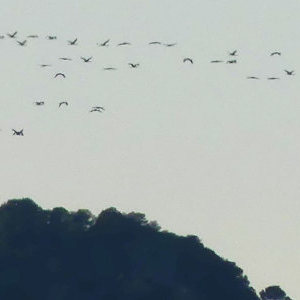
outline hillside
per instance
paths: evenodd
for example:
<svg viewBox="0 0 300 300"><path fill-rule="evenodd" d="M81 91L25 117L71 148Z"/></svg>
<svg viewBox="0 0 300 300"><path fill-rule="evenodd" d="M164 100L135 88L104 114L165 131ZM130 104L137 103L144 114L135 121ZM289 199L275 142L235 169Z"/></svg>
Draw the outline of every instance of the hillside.
<svg viewBox="0 0 300 300"><path fill-rule="evenodd" d="M255 300L259 299L243 272L235 263L225 260L203 245L196 235L183 237L170 232L162 231L156 222L148 222L144 214L136 213L123 214L114 208L105 209L96 218L87 209L70 212L63 208L55 208L51 210L44 210L30 199L8 201L0 207L0 299L44 300L66 300L71 299L100 300L127 300L152 299L193 300L197 299L210 300Z"/></svg>

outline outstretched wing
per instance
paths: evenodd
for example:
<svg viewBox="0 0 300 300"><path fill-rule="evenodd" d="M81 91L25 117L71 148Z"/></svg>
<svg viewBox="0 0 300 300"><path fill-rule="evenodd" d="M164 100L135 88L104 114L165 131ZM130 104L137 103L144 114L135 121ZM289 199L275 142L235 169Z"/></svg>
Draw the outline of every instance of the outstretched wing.
<svg viewBox="0 0 300 300"><path fill-rule="evenodd" d="M11 34L12 33L8 33L7 35L12 38L14 38L16 36L17 32L16 30L15 32Z"/></svg>
<svg viewBox="0 0 300 300"><path fill-rule="evenodd" d="M70 45L75 45L75 43L76 43L78 39L76 38L72 41L68 41Z"/></svg>
<svg viewBox="0 0 300 300"><path fill-rule="evenodd" d="M124 43L119 43L118 46L131 45L131 43L127 42L122 42Z"/></svg>
<svg viewBox="0 0 300 300"><path fill-rule="evenodd" d="M166 47L172 47L176 45L176 43L171 43L173 44L165 44Z"/></svg>
<svg viewBox="0 0 300 300"><path fill-rule="evenodd" d="M190 58L186 58L182 61L185 62L189 62L193 64L193 60Z"/></svg>
<svg viewBox="0 0 300 300"><path fill-rule="evenodd" d="M108 67L104 68L104 70L111 71L112 70L116 70L116 68L112 67Z"/></svg>
<svg viewBox="0 0 300 300"><path fill-rule="evenodd" d="M61 73L57 73L55 76L55 78L59 76L62 76L64 79L66 77L65 74Z"/></svg>
<svg viewBox="0 0 300 300"><path fill-rule="evenodd" d="M161 42L155 41L154 42L150 42L149 45L156 45L161 44Z"/></svg>

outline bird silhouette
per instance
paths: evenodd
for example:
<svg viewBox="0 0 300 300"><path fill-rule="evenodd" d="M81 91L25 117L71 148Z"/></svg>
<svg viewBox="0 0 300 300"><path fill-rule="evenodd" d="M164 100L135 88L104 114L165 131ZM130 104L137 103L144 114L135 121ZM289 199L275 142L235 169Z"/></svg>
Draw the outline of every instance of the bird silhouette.
<svg viewBox="0 0 300 300"><path fill-rule="evenodd" d="M212 60L211 63L222 63L224 61L220 60Z"/></svg>
<svg viewBox="0 0 300 300"><path fill-rule="evenodd" d="M49 40L56 40L57 38L57 36L52 36L48 35L46 38Z"/></svg>
<svg viewBox="0 0 300 300"><path fill-rule="evenodd" d="M275 77L270 77L266 79L270 80L279 80L281 78Z"/></svg>
<svg viewBox="0 0 300 300"><path fill-rule="evenodd" d="M23 131L23 129L19 131L18 131L14 129L12 129L13 131L13 135L22 136L24 136Z"/></svg>
<svg viewBox="0 0 300 300"><path fill-rule="evenodd" d="M7 33L7 36L11 38L15 38L18 32L16 31L13 33Z"/></svg>
<svg viewBox="0 0 300 300"><path fill-rule="evenodd" d="M71 40L68 41L69 45L76 45L78 40L76 37L75 39L71 41Z"/></svg>
<svg viewBox="0 0 300 300"><path fill-rule="evenodd" d="M80 58L86 63L91 62L92 57L87 58L83 57Z"/></svg>
<svg viewBox="0 0 300 300"><path fill-rule="evenodd" d="M41 64L40 67L45 68L46 67L50 67L52 65L48 64Z"/></svg>
<svg viewBox="0 0 300 300"><path fill-rule="evenodd" d="M59 103L59 107L61 107L61 105L65 105L68 106L68 102L64 101Z"/></svg>
<svg viewBox="0 0 300 300"><path fill-rule="evenodd" d="M57 74L53 77L55 78L59 76L63 77L64 79L66 77L65 74L61 73L55 73Z"/></svg>
<svg viewBox="0 0 300 300"><path fill-rule="evenodd" d="M112 67L104 67L106 68L102 68L107 71L116 70L116 68Z"/></svg>
<svg viewBox="0 0 300 300"><path fill-rule="evenodd" d="M99 43L98 45L103 47L107 47L110 40L110 39L107 40L102 43Z"/></svg>
<svg viewBox="0 0 300 300"><path fill-rule="evenodd" d="M23 40L25 41L17 41L17 43L21 46L25 46L27 42L27 40Z"/></svg>
<svg viewBox="0 0 300 300"><path fill-rule="evenodd" d="M233 50L235 51L229 52L230 57L231 56L237 56L237 50Z"/></svg>
<svg viewBox="0 0 300 300"><path fill-rule="evenodd" d="M163 44L167 47L173 47L177 45L177 43L169 43L167 44Z"/></svg>
<svg viewBox="0 0 300 300"><path fill-rule="evenodd" d="M276 51L274 52L273 52L269 55L271 56L275 56L276 55L281 56L281 52Z"/></svg>
<svg viewBox="0 0 300 300"><path fill-rule="evenodd" d="M283 70L285 71L287 75L295 75L294 72L296 71L291 70L293 71Z"/></svg>
<svg viewBox="0 0 300 300"><path fill-rule="evenodd" d="M150 42L149 45L161 45L162 43L158 41L152 41L154 42Z"/></svg>
<svg viewBox="0 0 300 300"><path fill-rule="evenodd" d="M92 112L100 112L100 113L104 111L105 109L102 107L94 107L89 111Z"/></svg>
<svg viewBox="0 0 300 300"><path fill-rule="evenodd" d="M36 104L34 105L41 106L45 104L45 102L43 101L37 101L33 103Z"/></svg>
<svg viewBox="0 0 300 300"><path fill-rule="evenodd" d="M129 42L123 42L121 43L120 43L116 46L120 46L131 45L131 43Z"/></svg>
<svg viewBox="0 0 300 300"><path fill-rule="evenodd" d="M189 63L193 64L193 60L190 58L184 58L183 60L184 64L186 62L191 62Z"/></svg>
<svg viewBox="0 0 300 300"><path fill-rule="evenodd" d="M65 61L72 61L72 59L67 57L61 57L58 59Z"/></svg>
<svg viewBox="0 0 300 300"><path fill-rule="evenodd" d="M139 63L133 64L135 63L129 63L128 66L129 64L132 68L136 68L139 67L140 64Z"/></svg>
<svg viewBox="0 0 300 300"><path fill-rule="evenodd" d="M255 76L248 76L247 79L254 79L258 80L259 78Z"/></svg>
<svg viewBox="0 0 300 300"><path fill-rule="evenodd" d="M92 108L92 109L103 110L105 110L104 107L100 106L95 106L93 107Z"/></svg>
<svg viewBox="0 0 300 300"><path fill-rule="evenodd" d="M237 60L229 60L228 59L227 64L236 64L237 62Z"/></svg>
<svg viewBox="0 0 300 300"><path fill-rule="evenodd" d="M39 36L35 34L31 35L28 35L27 38L38 38Z"/></svg>

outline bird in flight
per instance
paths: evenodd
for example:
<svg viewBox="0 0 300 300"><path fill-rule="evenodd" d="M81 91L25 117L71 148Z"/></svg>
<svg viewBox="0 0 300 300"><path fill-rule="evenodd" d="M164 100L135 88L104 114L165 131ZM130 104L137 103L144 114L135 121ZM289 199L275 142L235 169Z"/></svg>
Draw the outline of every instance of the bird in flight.
<svg viewBox="0 0 300 300"><path fill-rule="evenodd" d="M50 67L52 65L48 64L42 64L39 66L43 68L46 67Z"/></svg>
<svg viewBox="0 0 300 300"><path fill-rule="evenodd" d="M66 77L65 74L61 73L55 73L57 74L53 77L55 78L59 76L62 76L64 79Z"/></svg>
<svg viewBox="0 0 300 300"><path fill-rule="evenodd" d="M287 75L295 75L294 72L296 71L291 70L293 71L283 70L285 71Z"/></svg>
<svg viewBox="0 0 300 300"><path fill-rule="evenodd" d="M211 63L222 63L224 61L220 60L212 60Z"/></svg>
<svg viewBox="0 0 300 300"><path fill-rule="evenodd" d="M230 64L236 64L237 62L237 60L228 60L227 63Z"/></svg>
<svg viewBox="0 0 300 300"><path fill-rule="evenodd" d="M105 67L104 70L108 71L115 70L117 69L113 67Z"/></svg>
<svg viewBox="0 0 300 300"><path fill-rule="evenodd" d="M48 35L46 38L50 40L55 40L58 38L56 36L52 36Z"/></svg>
<svg viewBox="0 0 300 300"><path fill-rule="evenodd" d="M17 34L17 31L13 32L15 33L7 33L7 36L11 38L15 38Z"/></svg>
<svg viewBox="0 0 300 300"><path fill-rule="evenodd" d="M154 42L150 42L149 45L161 45L162 43L158 41L152 41Z"/></svg>
<svg viewBox="0 0 300 300"><path fill-rule="evenodd" d="M21 46L25 46L27 42L27 40L23 40L25 41L17 41L17 43Z"/></svg>
<svg viewBox="0 0 300 300"><path fill-rule="evenodd" d="M189 63L193 64L193 60L190 58L184 58L183 60L184 64L186 62L191 62Z"/></svg>
<svg viewBox="0 0 300 300"><path fill-rule="evenodd" d="M281 56L281 52L276 51L274 52L273 52L269 55L271 56L275 56L276 55Z"/></svg>
<svg viewBox="0 0 300 300"><path fill-rule="evenodd" d="M36 104L34 105L41 106L45 104L45 102L43 101L37 101L33 103Z"/></svg>
<svg viewBox="0 0 300 300"><path fill-rule="evenodd" d="M129 64L132 68L136 68L139 67L140 64L139 63L133 64L135 63L129 63L128 66Z"/></svg>
<svg viewBox="0 0 300 300"><path fill-rule="evenodd" d="M275 77L269 77L268 80L279 80L281 78Z"/></svg>
<svg viewBox="0 0 300 300"><path fill-rule="evenodd" d="M176 43L170 43L168 44L163 44L167 47L173 47L178 44Z"/></svg>
<svg viewBox="0 0 300 300"><path fill-rule="evenodd" d="M131 45L131 43L129 42L123 42L121 43L120 43L116 46L120 46Z"/></svg>
<svg viewBox="0 0 300 300"><path fill-rule="evenodd" d="M108 40L107 40L102 43L98 43L98 45L103 47L107 47L110 40L109 38Z"/></svg>
<svg viewBox="0 0 300 300"><path fill-rule="evenodd" d="M73 41L68 40L70 41L68 41L69 45L76 45L76 44L78 40L76 37Z"/></svg>
<svg viewBox="0 0 300 300"><path fill-rule="evenodd" d="M254 79L258 80L259 78L255 76L248 76L247 79Z"/></svg>
<svg viewBox="0 0 300 300"><path fill-rule="evenodd" d="M90 112L103 112L105 109L101 106L95 106L95 108L94 106Z"/></svg>
<svg viewBox="0 0 300 300"><path fill-rule="evenodd" d="M64 101L59 103L59 107L61 107L61 105L65 105L68 106L68 102Z"/></svg>
<svg viewBox="0 0 300 300"><path fill-rule="evenodd" d="M34 34L35 35L28 35L27 38L38 38L38 35Z"/></svg>
<svg viewBox="0 0 300 300"><path fill-rule="evenodd" d="M91 62L92 57L87 58L83 57L80 58L86 63Z"/></svg>
<svg viewBox="0 0 300 300"><path fill-rule="evenodd" d="M96 109L104 110L105 109L101 106L95 106L91 108Z"/></svg>
<svg viewBox="0 0 300 300"><path fill-rule="evenodd" d="M13 131L13 135L22 136L24 136L23 131L23 129L19 131L18 131L14 129L12 129Z"/></svg>
<svg viewBox="0 0 300 300"><path fill-rule="evenodd" d="M58 59L65 61L72 61L72 59L70 58L65 57L61 57Z"/></svg>
<svg viewBox="0 0 300 300"><path fill-rule="evenodd" d="M232 56L237 56L237 50L232 51L234 52L229 52L229 55Z"/></svg>

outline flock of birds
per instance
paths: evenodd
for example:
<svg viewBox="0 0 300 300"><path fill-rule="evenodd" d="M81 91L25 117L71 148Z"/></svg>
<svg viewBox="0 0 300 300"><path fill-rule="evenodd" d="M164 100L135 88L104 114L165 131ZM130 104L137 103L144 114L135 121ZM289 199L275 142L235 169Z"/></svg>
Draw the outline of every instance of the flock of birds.
<svg viewBox="0 0 300 300"><path fill-rule="evenodd" d="M0 35L0 40L5 38L14 39L19 46L24 47L28 44L28 39L37 39L40 37L36 34L29 35L23 40L19 40L17 36L19 31L14 31L16 32L8 33L6 35ZM229 59L224 61L225 60L211 60L210 63L216 64L220 63L233 64L237 64L238 49L233 51L228 52ZM164 43L157 41L153 41L148 43L150 45L159 45L167 47L175 47L178 43ZM93 106L90 110L91 113L96 112L102 113L106 109L102 106ZM108 39L103 42L97 43L97 46L102 47L109 47L112 40ZM75 39L66 41L69 46L76 46L79 42L77 37ZM87 57L80 56L81 60L85 63L91 63L93 59L93 56ZM20 136L24 136L23 129L19 130L12 129L14 135ZM194 60L190 57L186 57L183 59L183 63L194 64ZM66 78L66 74L61 72L54 74L54 78ZM124 46L128 46L133 45L129 42L125 41L115 45L119 47ZM47 35L45 38L51 41L57 40L57 35ZM295 70L284 70L287 76L291 76L295 75ZM133 63L128 63L129 67L136 69L141 65L138 63ZM69 104L66 100L58 103L59 108L63 106L68 106ZM41 106L45 105L45 101L36 101L33 103L37 106ZM270 56L281 56L281 52L276 51L271 53L270 52ZM59 57L59 60L68 61L72 61L72 58L66 57ZM117 70L115 67L104 67L103 70L110 71ZM256 76L248 76L247 79L254 80L259 80L260 78ZM268 77L267 80L279 80L281 77ZM51 64L40 64L41 68L51 67Z"/></svg>
<svg viewBox="0 0 300 300"><path fill-rule="evenodd" d="M290 76L293 75L295 75L295 71L293 70L284 70L285 73ZM271 58L273 56L281 56L281 52L277 51L275 51L270 54ZM226 63L231 64L235 64L237 63L237 59L230 59L226 61ZM229 52L229 56L234 57L235 57L239 54L237 54L237 50L233 50L235 51ZM248 76L247 79L252 79L259 80L260 78L256 76ZM222 63L225 61L219 60L212 60L211 63ZM269 77L266 79L271 80L278 80L281 78L277 77Z"/></svg>

